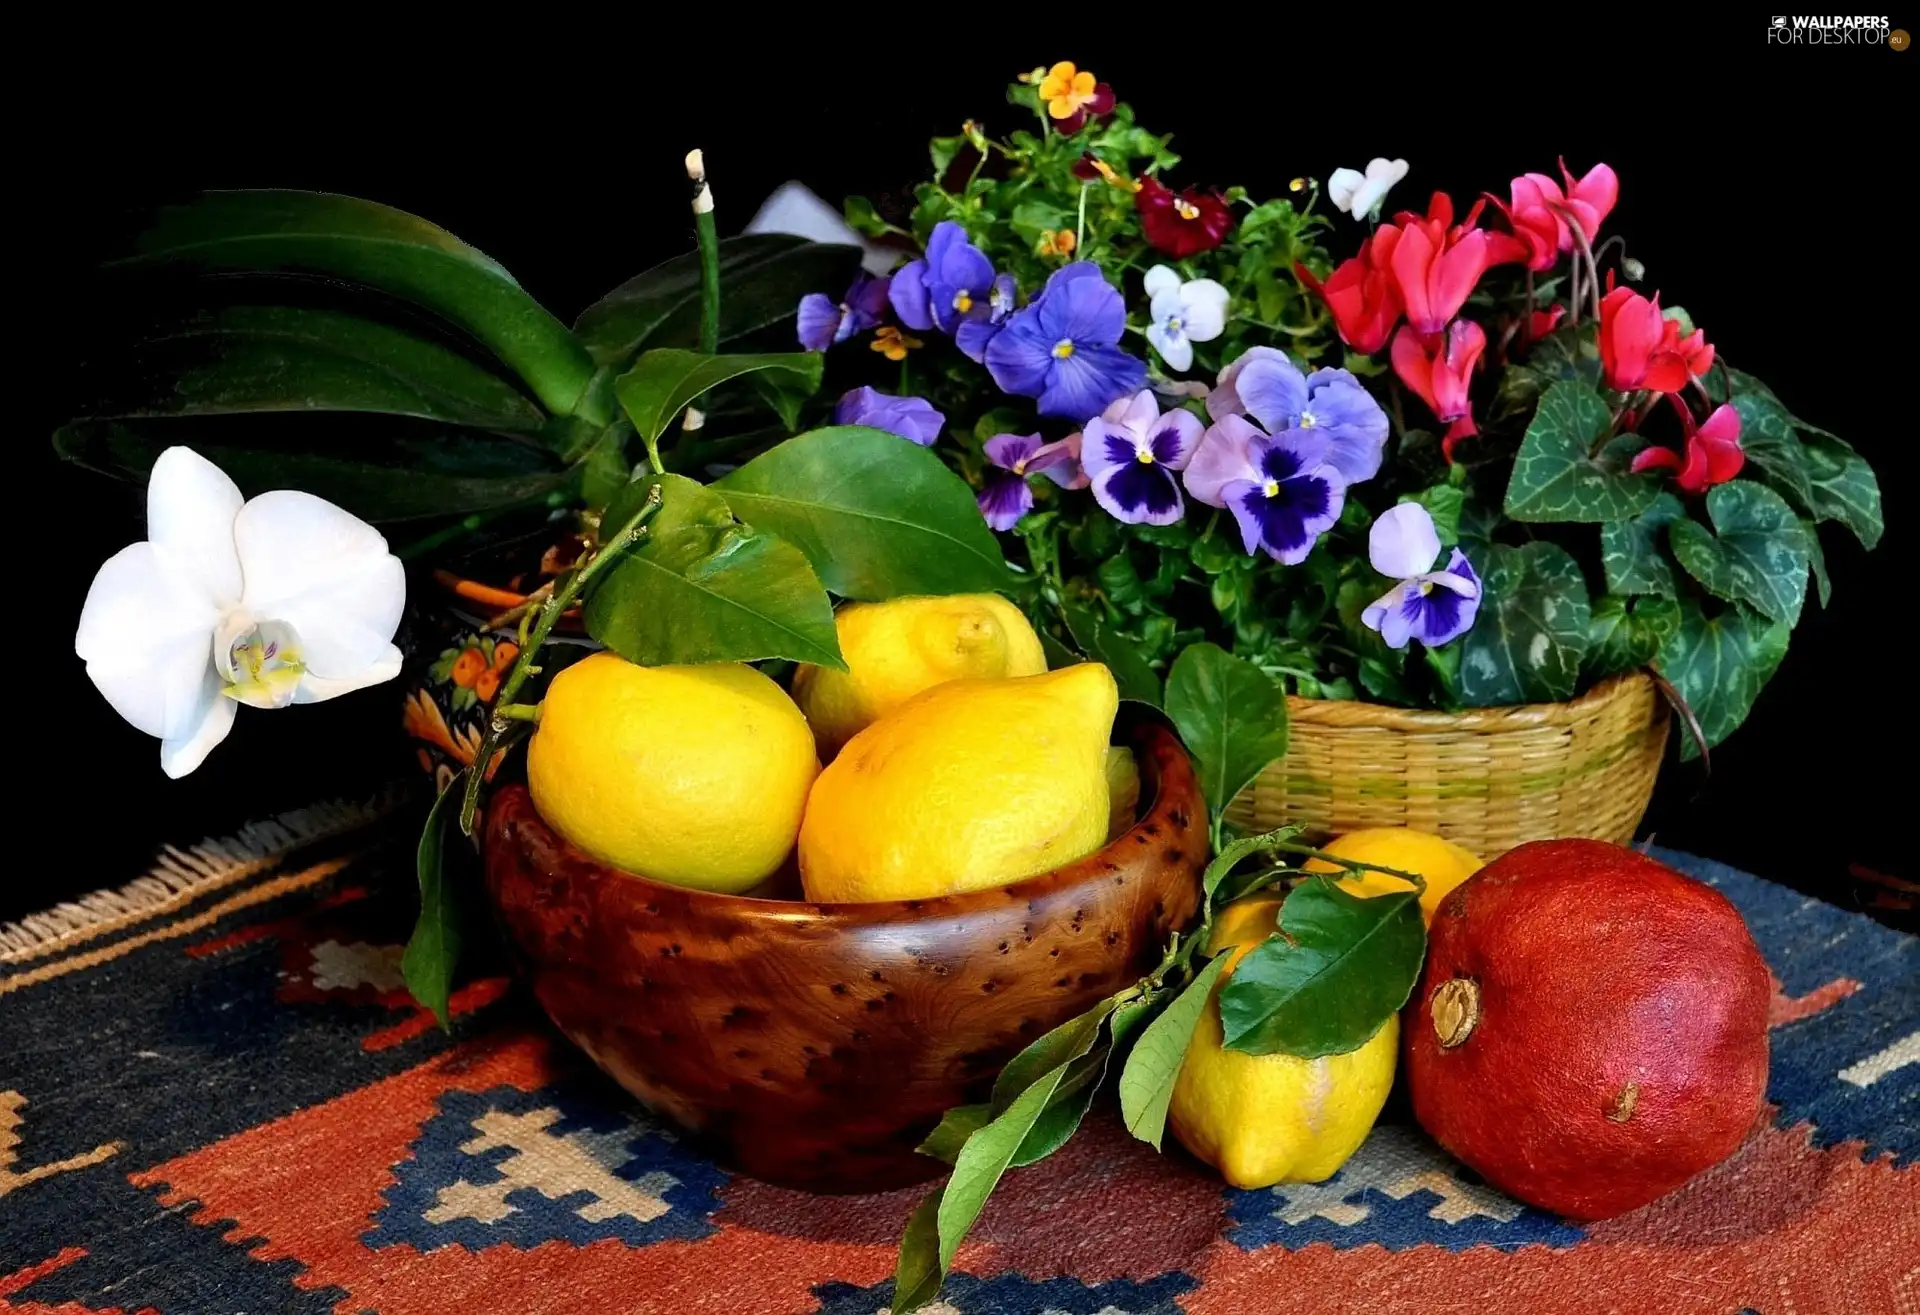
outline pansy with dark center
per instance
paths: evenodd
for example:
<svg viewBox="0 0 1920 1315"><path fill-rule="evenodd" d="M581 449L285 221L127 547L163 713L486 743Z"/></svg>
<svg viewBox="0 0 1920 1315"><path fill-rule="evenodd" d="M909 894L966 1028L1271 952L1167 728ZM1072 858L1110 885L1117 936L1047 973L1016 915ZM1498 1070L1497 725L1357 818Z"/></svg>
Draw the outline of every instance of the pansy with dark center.
<svg viewBox="0 0 1920 1315"><path fill-rule="evenodd" d="M857 333L878 325L887 308L890 281L886 276L875 277L863 271L857 274L843 299L838 304L823 294L809 294L801 299L797 313L798 341L807 351L823 351Z"/></svg>
<svg viewBox="0 0 1920 1315"><path fill-rule="evenodd" d="M1463 553L1455 547L1444 570L1434 570L1442 548L1430 514L1418 503L1402 503L1379 515L1369 533L1369 557L1374 570L1398 582L1362 612L1362 624L1377 631L1390 648L1401 649L1416 637L1430 648L1445 644L1469 630L1475 621L1482 592L1480 579Z"/></svg>
<svg viewBox="0 0 1920 1315"><path fill-rule="evenodd" d="M1009 530L1032 508L1034 498L1027 476L1043 473L1064 487L1071 486L1078 473L1072 447L1066 440L1044 445L1038 434L1000 434L984 443L984 453L989 463L977 501L983 515L991 529L1003 532Z"/></svg>
<svg viewBox="0 0 1920 1315"><path fill-rule="evenodd" d="M1371 479L1380 469L1388 433L1388 421L1383 409L1353 374L1343 369L1327 368L1305 375L1277 349L1255 347L1225 368L1207 401L1208 413L1217 421L1228 415L1251 415L1271 435L1288 429L1315 430L1328 440L1328 459L1340 472L1345 485Z"/></svg>
<svg viewBox="0 0 1920 1315"><path fill-rule="evenodd" d="M1125 330L1126 308L1120 293L1104 279L1097 264L1075 261L1054 273L1039 294L1025 307L1011 314L986 346L982 359L997 385L1007 393L1036 398L1040 414L1080 421L1096 415L1115 400L1130 396L1144 384L1146 365L1117 346Z"/></svg>
<svg viewBox="0 0 1920 1315"><path fill-rule="evenodd" d="M1329 437L1319 429L1292 429L1268 436L1242 416L1228 414L1206 430L1185 474L1186 491L1202 502L1230 510L1240 528L1247 553L1263 550L1284 564L1296 564L1306 558L1318 536L1334 525L1342 511L1347 480L1332 462Z"/></svg>
<svg viewBox="0 0 1920 1315"><path fill-rule="evenodd" d="M1204 428L1193 414L1177 408L1162 415L1156 395L1149 389L1115 402L1085 426L1081 446L1081 461L1098 504L1123 523L1166 525L1180 520L1184 513L1184 503L1174 473L1186 467Z"/></svg>

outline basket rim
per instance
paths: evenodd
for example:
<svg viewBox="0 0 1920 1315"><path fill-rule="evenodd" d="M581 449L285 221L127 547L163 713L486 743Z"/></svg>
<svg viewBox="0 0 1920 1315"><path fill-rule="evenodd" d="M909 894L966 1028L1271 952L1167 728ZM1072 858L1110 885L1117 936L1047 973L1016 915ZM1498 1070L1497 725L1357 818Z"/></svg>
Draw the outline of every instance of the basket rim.
<svg viewBox="0 0 1920 1315"><path fill-rule="evenodd" d="M1591 718L1608 705L1655 691L1653 679L1645 670L1637 670L1605 679L1574 700L1467 709L1456 712L1403 708L1357 700L1316 700L1294 695L1288 697L1289 717L1293 722L1337 728L1373 728L1397 731L1451 731L1504 732L1560 726Z"/></svg>

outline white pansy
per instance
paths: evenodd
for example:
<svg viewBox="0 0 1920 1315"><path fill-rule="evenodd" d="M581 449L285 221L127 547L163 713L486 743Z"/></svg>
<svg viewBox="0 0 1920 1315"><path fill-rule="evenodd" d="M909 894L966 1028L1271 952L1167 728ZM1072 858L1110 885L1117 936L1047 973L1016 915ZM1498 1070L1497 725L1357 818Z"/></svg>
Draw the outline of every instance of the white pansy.
<svg viewBox="0 0 1920 1315"><path fill-rule="evenodd" d="M1192 343L1210 341L1223 333L1230 294L1220 283L1207 278L1182 281L1177 271L1166 265L1155 265L1145 275L1145 289L1150 299L1150 323L1145 334L1169 368L1181 372L1192 366Z"/></svg>
<svg viewBox="0 0 1920 1315"><path fill-rule="evenodd" d="M109 559L95 576L81 614L74 645L91 678L116 711L138 729L161 740L161 764L171 778L191 772L229 733L239 702L267 708L320 701L395 677L402 657L392 641L406 599L403 567L374 528L325 500L298 491L273 491L246 502L231 478L185 446L164 451L153 466L148 485L148 540L130 545Z"/></svg>
<svg viewBox="0 0 1920 1315"><path fill-rule="evenodd" d="M1336 169L1328 176L1327 195L1334 206L1358 219L1377 217L1389 190L1405 176L1410 166L1405 159L1389 160L1377 157L1369 162L1364 172L1346 168Z"/></svg>

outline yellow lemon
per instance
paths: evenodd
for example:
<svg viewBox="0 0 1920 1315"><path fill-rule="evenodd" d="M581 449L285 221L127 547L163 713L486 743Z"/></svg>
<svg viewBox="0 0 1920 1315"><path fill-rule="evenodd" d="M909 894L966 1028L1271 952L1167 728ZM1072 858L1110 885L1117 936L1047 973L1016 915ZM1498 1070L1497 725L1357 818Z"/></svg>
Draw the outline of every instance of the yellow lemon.
<svg viewBox="0 0 1920 1315"><path fill-rule="evenodd" d="M849 669L845 673L803 664L793 680L794 698L812 725L821 758L830 761L847 741L877 719L929 688L955 679L1029 676L1047 671L1040 640L1024 615L1003 597L985 594L898 598L888 602L844 605L835 615L839 647Z"/></svg>
<svg viewBox="0 0 1920 1315"><path fill-rule="evenodd" d="M574 845L604 862L668 883L730 893L746 890L774 873L793 847L809 788L819 771L810 729L798 709L777 684L753 668L738 664L640 667L610 653L598 653L562 670L550 684L526 758L530 792L541 816Z"/></svg>
<svg viewBox="0 0 1920 1315"><path fill-rule="evenodd" d="M1357 1051L1310 1060L1284 1055L1255 1056L1225 1049L1217 1005L1218 993L1241 958L1275 931L1282 897L1261 893L1223 908L1214 926L1209 952L1232 951L1232 957L1201 1017L1179 1073L1169 1107L1168 1126L1193 1155L1216 1168L1230 1185L1243 1189L1263 1188L1279 1182L1320 1182L1334 1174L1364 1141L1390 1092L1396 1063L1399 1019L1393 1017Z"/></svg>
<svg viewBox="0 0 1920 1315"><path fill-rule="evenodd" d="M1141 791L1141 780L1137 762L1131 750L1121 746L1110 746L1107 750L1105 766L1110 808L1107 838L1110 842L1130 829L1135 822Z"/></svg>
<svg viewBox="0 0 1920 1315"><path fill-rule="evenodd" d="M1438 904L1453 889L1484 866L1482 860L1459 845L1433 834L1406 828L1367 828L1346 833L1322 848L1329 853L1355 861L1370 862L1423 876L1427 884L1420 901L1423 918L1430 924ZM1342 879L1341 888L1355 895L1372 896L1410 889L1408 882L1378 873L1369 872ZM1310 859L1304 866L1308 871L1339 872L1339 866L1320 859Z"/></svg>
<svg viewBox="0 0 1920 1315"><path fill-rule="evenodd" d="M826 902L924 898L998 886L1074 861L1102 846L1111 815L1105 754L1119 696L1108 668L1090 662L1023 678L954 680L921 693L856 735L814 782L799 835L798 864L808 899Z"/></svg>

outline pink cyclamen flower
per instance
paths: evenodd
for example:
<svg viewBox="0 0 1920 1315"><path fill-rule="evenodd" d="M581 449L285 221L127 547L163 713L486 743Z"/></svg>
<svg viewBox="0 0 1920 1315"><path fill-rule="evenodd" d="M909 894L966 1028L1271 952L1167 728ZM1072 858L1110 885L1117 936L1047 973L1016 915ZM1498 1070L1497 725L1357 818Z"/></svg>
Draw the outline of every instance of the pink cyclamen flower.
<svg viewBox="0 0 1920 1315"><path fill-rule="evenodd" d="M1613 170L1605 164L1595 165L1585 176L1575 181L1562 158L1560 164L1565 186L1542 173L1529 173L1511 180L1509 201L1488 196L1507 218L1515 236L1526 248L1525 260L1530 270L1539 271L1552 267L1560 255L1574 250L1574 235L1569 220L1577 223L1589 246L1596 242L1599 228L1618 200L1618 180Z"/></svg>
<svg viewBox="0 0 1920 1315"><path fill-rule="evenodd" d="M1733 479L1744 466L1744 452L1740 442L1741 423L1737 410L1730 404L1721 405L1695 429L1689 410L1676 398L1672 399L1687 431L1684 458L1670 448L1650 447L1637 454L1630 465L1633 472L1667 469L1675 470L1675 483L1685 492L1698 494L1713 486Z"/></svg>
<svg viewBox="0 0 1920 1315"><path fill-rule="evenodd" d="M1482 206L1477 202L1461 224L1453 224L1453 203L1445 193L1435 192L1425 217L1404 211L1395 217L1402 232L1391 251L1390 266L1408 322L1421 334L1437 334L1456 316L1490 265L1523 258L1525 250L1509 239L1495 243L1494 236L1475 226Z"/></svg>
<svg viewBox="0 0 1920 1315"><path fill-rule="evenodd" d="M1649 299L1624 287L1615 287L1602 299L1599 340L1603 378L1608 387L1624 393L1642 389L1669 394L1681 392L1692 377L1703 376L1713 363L1714 351L1699 328L1682 337L1680 323L1662 313L1657 296Z"/></svg>
<svg viewBox="0 0 1920 1315"><path fill-rule="evenodd" d="M1471 412L1470 383L1486 345L1485 332L1472 320L1456 319L1442 336L1426 340L1409 326L1403 326L1392 343L1391 361L1398 378L1427 404L1437 420L1450 425L1442 441L1443 454L1450 463L1458 440L1478 433Z"/></svg>

